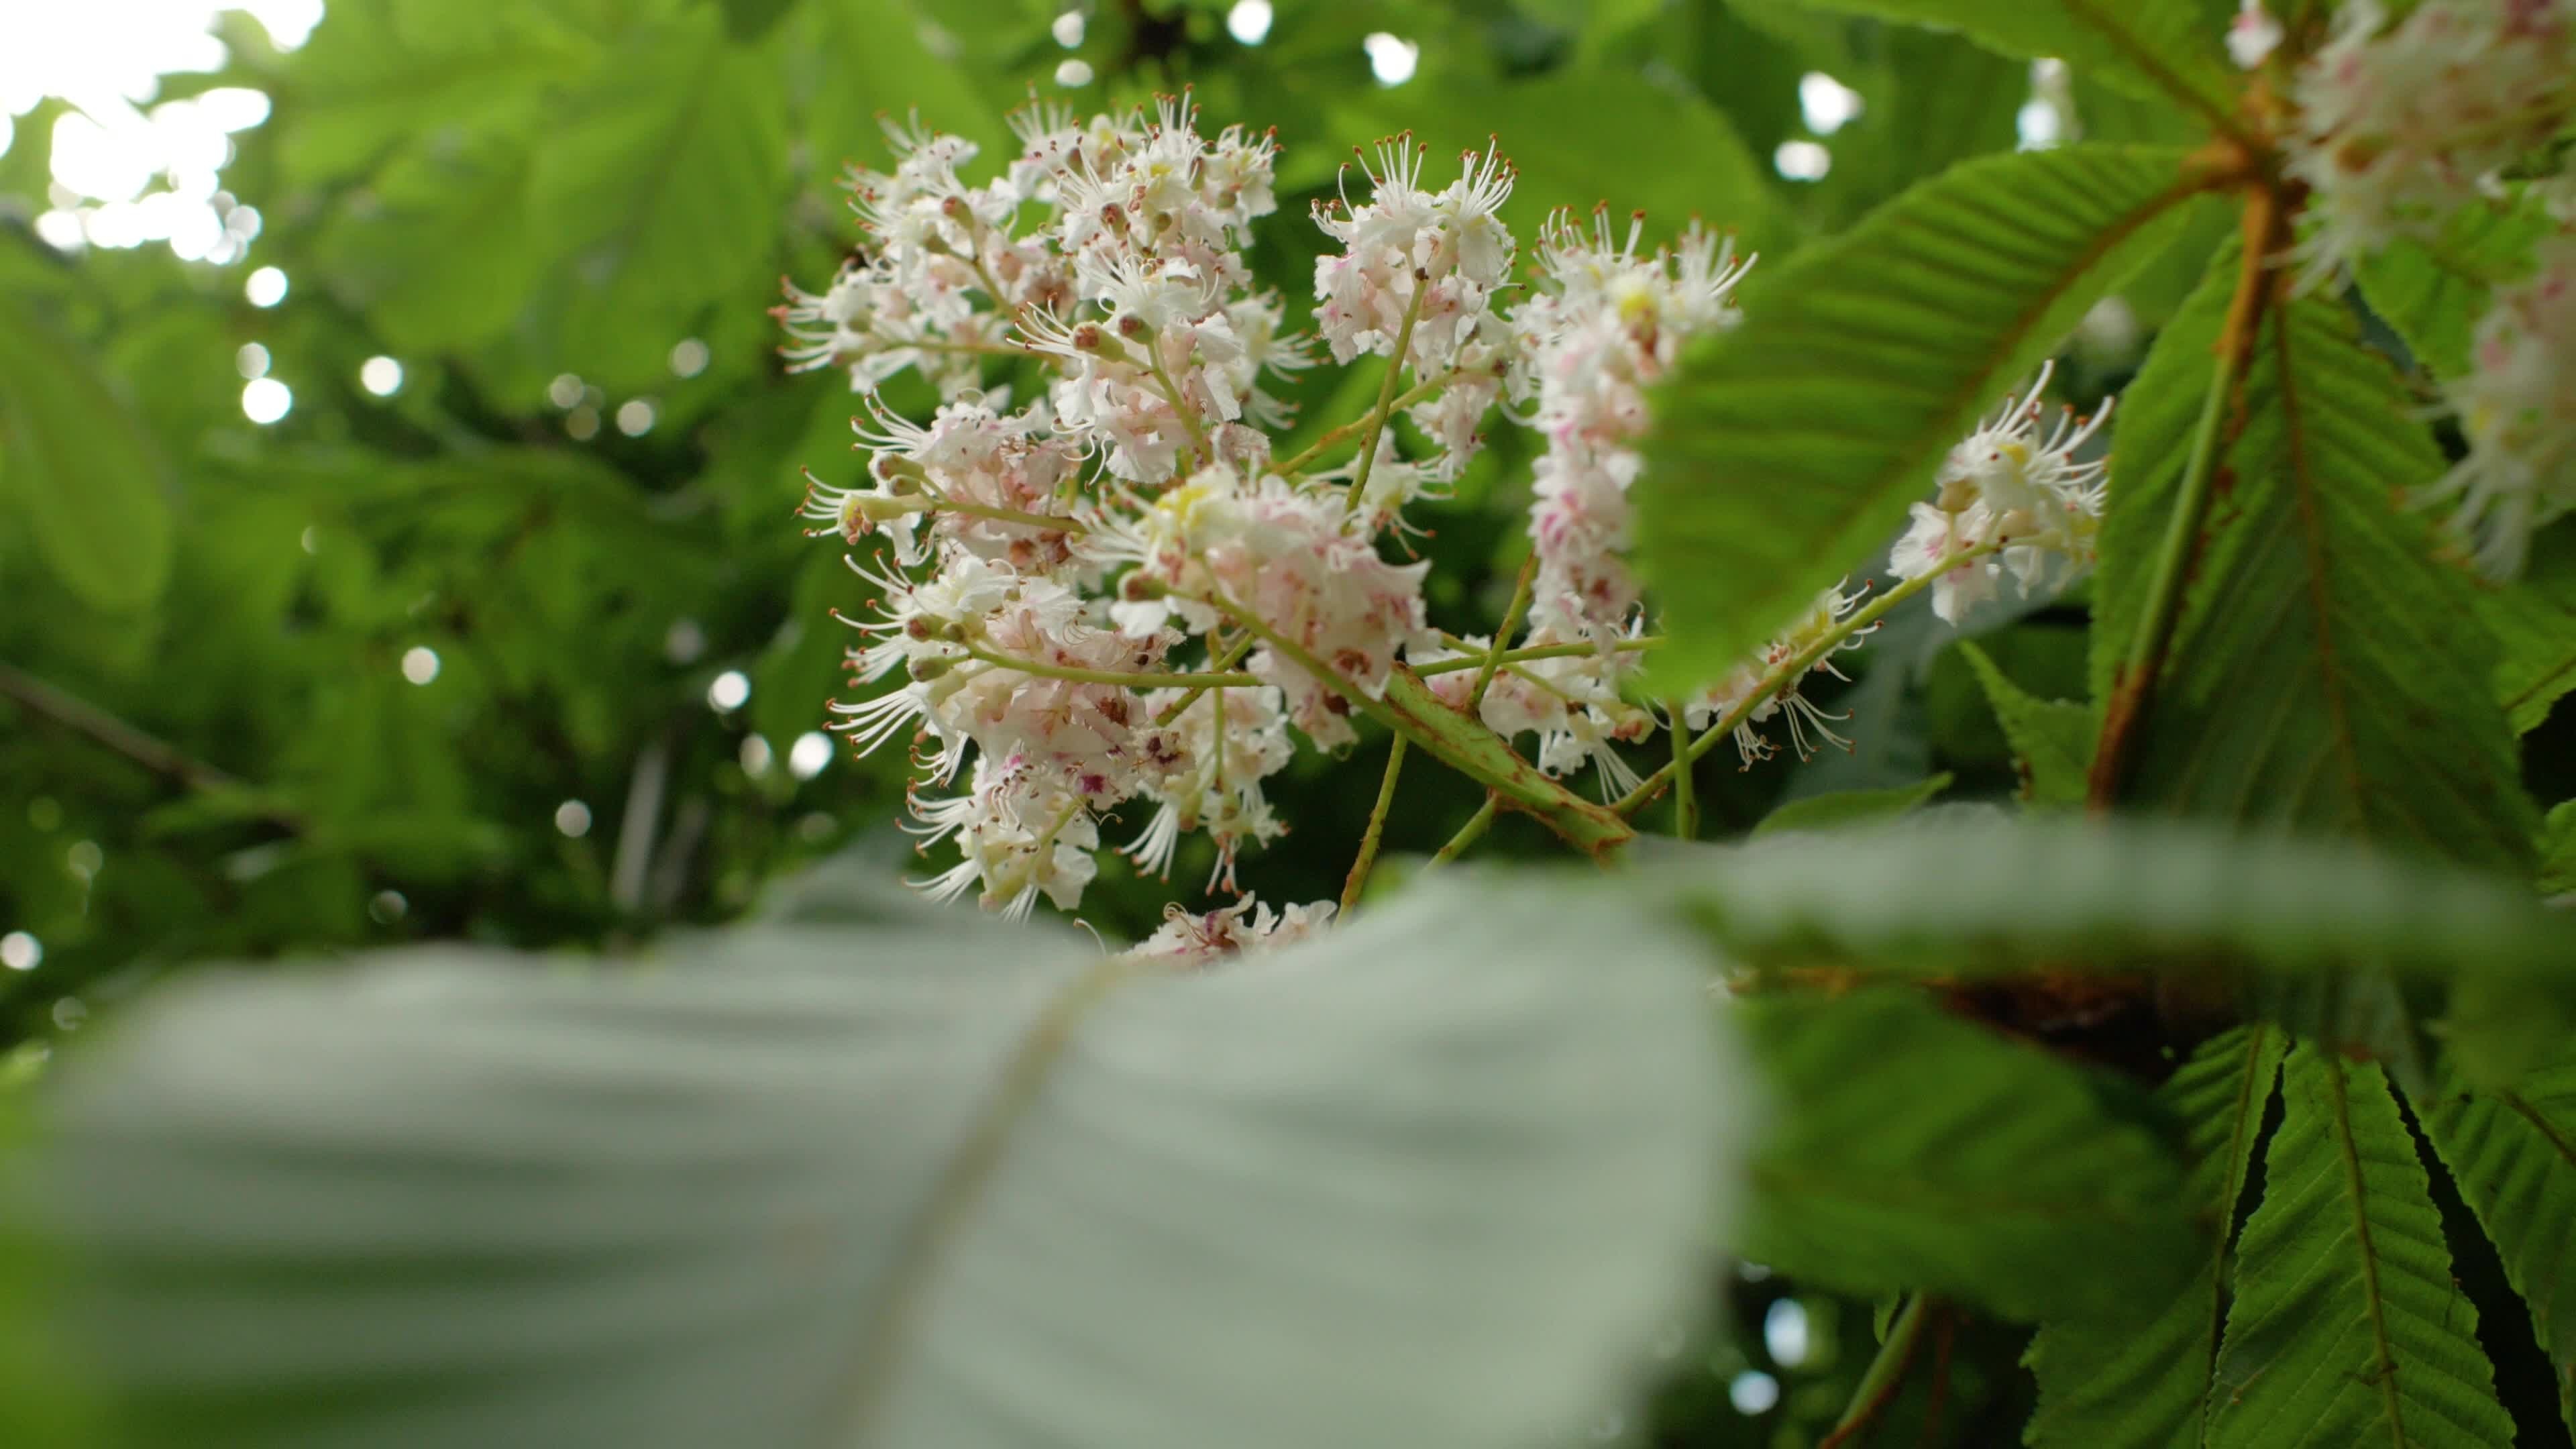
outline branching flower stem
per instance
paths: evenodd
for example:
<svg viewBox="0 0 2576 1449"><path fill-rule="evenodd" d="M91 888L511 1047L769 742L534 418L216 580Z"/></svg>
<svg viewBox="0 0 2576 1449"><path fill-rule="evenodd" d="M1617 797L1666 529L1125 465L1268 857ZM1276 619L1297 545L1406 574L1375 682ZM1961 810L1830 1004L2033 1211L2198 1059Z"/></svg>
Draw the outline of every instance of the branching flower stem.
<svg viewBox="0 0 2576 1449"><path fill-rule="evenodd" d="M1379 697L1363 691L1295 640L1273 628L1251 611L1218 594L1200 598L1359 710L1527 812L1588 855L1602 857L1634 837L1635 831L1615 814L1576 795L1512 751L1507 743L1477 720L1438 700L1412 671L1397 666Z"/></svg>
<svg viewBox="0 0 2576 1449"><path fill-rule="evenodd" d="M1283 476L1301 476L1319 454L1369 428L1379 414L1375 408L1369 413L1329 430L1306 448L1273 466L1272 471ZM1453 381L1458 374L1453 370L1421 382L1397 395L1387 410L1390 415L1428 397Z"/></svg>
<svg viewBox="0 0 2576 1449"><path fill-rule="evenodd" d="M1531 600L1539 554L1534 548L1521 565L1516 579L1514 591L1492 639L1491 647L1484 659L1470 691L1466 708L1470 714L1476 713L1508 651L1507 646Z"/></svg>
<svg viewBox="0 0 2576 1449"><path fill-rule="evenodd" d="M1064 666L1002 654L968 644L960 646L970 658L1033 676L1061 679L1075 682L1142 689L1182 686L1203 690L1230 687L1253 687L1261 682L1252 675L1239 672L1205 672L1197 673L1108 671Z"/></svg>
<svg viewBox="0 0 2576 1449"><path fill-rule="evenodd" d="M1498 812L1499 796L1489 793L1484 803L1440 849L1426 863L1424 870L1433 869L1453 861L1487 832Z"/></svg>
<svg viewBox="0 0 2576 1449"><path fill-rule="evenodd" d="M1400 734L1393 738L1379 791L1364 831L1355 860L1348 874L1339 902L1340 916L1347 920L1362 895L1379 850L1386 821L1408 748L1408 741Z"/></svg>
<svg viewBox="0 0 2576 1449"><path fill-rule="evenodd" d="M1600 653L1600 646L1587 642L1531 646L1504 651L1497 655L1467 656L1430 662L1412 667L1416 676L1426 678L1473 668L1482 668L1490 662L1498 666L1537 660L1585 656ZM1611 647L1618 652L1633 652L1660 647L1664 641L1659 635L1620 641Z"/></svg>
<svg viewBox="0 0 2576 1449"><path fill-rule="evenodd" d="M1363 498L1379 451L1379 443L1391 413L1413 334L1429 288L1429 276L1417 271L1413 295L1401 322L1376 405L1371 414L1367 431L1362 441L1350 493L1353 499Z"/></svg>
<svg viewBox="0 0 2576 1449"><path fill-rule="evenodd" d="M1609 808L1618 815L1627 817L1671 787L1679 773L1742 725L1757 709L1797 681L1844 642L1874 624L1907 599L1933 584L1947 569L1901 581L1870 604L1846 617L1800 652L1768 672L1745 698L1676 754L1676 758L1650 776ZM1998 539L1964 550L1949 560L1952 568L1968 565L2010 546L2010 541Z"/></svg>

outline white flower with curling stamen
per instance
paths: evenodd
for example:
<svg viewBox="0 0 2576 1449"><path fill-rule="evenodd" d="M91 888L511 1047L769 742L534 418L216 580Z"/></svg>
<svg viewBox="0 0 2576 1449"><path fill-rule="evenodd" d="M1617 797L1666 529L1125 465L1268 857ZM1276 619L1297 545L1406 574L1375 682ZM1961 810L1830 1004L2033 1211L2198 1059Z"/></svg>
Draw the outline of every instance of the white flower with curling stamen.
<svg viewBox="0 0 2576 1449"><path fill-rule="evenodd" d="M2110 403L2088 419L2063 409L2053 424L2043 430L2041 397L2054 370L2045 362L2029 392L2008 399L2000 414L1953 447L1936 475L1935 501L1912 505L1912 524L1891 550L1890 571L1903 580L1934 576L1933 606L1939 618L1954 624L1974 605L1997 594L1997 583L2008 569L2024 594L2061 586L2092 563L2103 506L2107 459L2077 457L2110 419ZM1989 544L2005 547L1959 564L1959 556Z"/></svg>
<svg viewBox="0 0 2576 1449"><path fill-rule="evenodd" d="M1338 909L1335 902L1319 901L1278 910L1249 896L1231 906L1201 914L1190 913L1177 906L1167 907L1164 925L1132 951L1135 956L1169 960L1178 965L1203 965L1226 956L1274 949L1325 933Z"/></svg>
<svg viewBox="0 0 2576 1449"><path fill-rule="evenodd" d="M2499 171L2547 145L2576 113L2576 64L2570 64L2571 33L2576 33L2576 0L2420 0L2394 21L2379 0L2349 0L2336 11L2333 35L2303 65L2292 88L2299 115L2287 135L2288 173L2311 189L2308 211L2318 224L2298 249L2306 286L2347 276L2352 263L2400 236L2432 234L2449 211L2477 200Z"/></svg>
<svg viewBox="0 0 2576 1449"><path fill-rule="evenodd" d="M2471 372L2446 386L2446 394L2469 444L2469 453L2428 494L2433 501L2455 501L2452 530L2473 547L2478 564L2490 577L2507 578L2521 571L2532 532L2576 510L2576 235L2562 232L2543 243L2535 276L2499 289L2474 335Z"/></svg>

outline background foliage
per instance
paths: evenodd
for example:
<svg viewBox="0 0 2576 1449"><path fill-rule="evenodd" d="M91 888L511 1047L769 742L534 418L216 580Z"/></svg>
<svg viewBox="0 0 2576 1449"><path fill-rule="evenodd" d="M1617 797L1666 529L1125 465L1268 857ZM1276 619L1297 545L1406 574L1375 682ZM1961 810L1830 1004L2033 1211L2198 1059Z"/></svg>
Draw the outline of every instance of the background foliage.
<svg viewBox="0 0 2576 1449"><path fill-rule="evenodd" d="M272 102L222 172L261 227L238 263L45 241L40 218L99 210L51 183L52 100L17 121L0 182L0 925L42 948L0 991L19 1070L174 967L431 941L618 952L669 928L731 921L795 869L840 852L897 872L901 760L825 757L815 732L862 585L792 523L801 467L847 479L849 394L775 365L777 277L824 278L851 236L833 179L845 160L881 161L877 115L908 110L991 144L1029 91L1100 107L1188 84L1211 120L1277 126L1285 148L1265 272L1303 276L1323 239L1299 220L1353 145L1407 126L1436 150L1497 137L1521 171L1510 219L1523 237L1550 206L1645 208L1651 235L1699 213L1766 255L1747 306L1771 296L1880 392L1822 399L1734 390L1680 403L1666 458L1741 467L1723 432L1749 415L1897 420L1847 456L1770 458L1820 511L1923 462L2059 337L2078 401L2124 388L2117 486L2140 498L2172 490L2227 296L2226 215L2193 202L2162 209L2078 289L2023 295L2168 178L2195 127L2045 6L1994 5L1975 38L1892 23L1933 7L1500 0L1260 7L1181 0L1075 6L1004 0L555 0L512 6L337 0L307 44L281 53L248 17L228 17L223 70L166 77L162 97L247 86ZM2574 1191L2533 1164L2532 1115L2426 1064L2402 1004L2430 969L2474 958L2525 984L2564 940L2469 895L2421 947L2389 946L2418 915L2326 940L2352 879L2330 859L2311 911L2235 910L2198 875L2156 898L2134 860L2040 848L2024 865L2064 868L2065 920L1974 959L2034 966L2108 938L2264 960L2368 961L2364 988L2284 970L2281 1021L2335 1023L2442 1086L2401 1108L2382 1076L2253 1024L2172 1062L2134 1021L2068 1008L2042 1051L1997 1046L1913 996L1874 996L1820 1025L1813 1004L1772 1002L1747 1025L1766 1071L1800 1092L1715 1333L1656 1344L1663 1386L1646 1418L1602 1421L1605 1442L1812 1444L1852 1401L1900 1289L1932 1289L1944 1387L1898 1400L1884 1442L1936 1419L1946 1443L2009 1443L2027 1418L2062 1443L2167 1442L2134 1411L2233 1383L2212 1442L2263 1443L2296 1370L2266 1338L2354 1306L2359 1268L2293 1256L2345 1194L2403 1198L2412 1281L2389 1298L2493 1361L2497 1401L2461 1410L2460 1442L2563 1443L2569 1300L2551 1295ZM2178 625L2197 664L2136 750L2134 808L2413 843L2473 863L2576 888L2569 815L2532 808L2576 795L2571 535L2543 537L2529 586L2475 597L2432 565L2374 462L2436 463L2389 357L2443 367L2466 350L2457 281L2396 250L2366 280L2376 313L2306 301L2268 324L2312 385L2235 443L2244 489L2213 546L2248 595L2309 600L2306 613L2199 598ZM2078 802L2111 672L2085 625L2138 610L2138 554L2111 542L2089 593L1977 617L1972 644L1902 612L1856 657L1851 753L1794 770L1699 769L1708 836L1737 836L1793 796L1805 827L1912 808L1936 771L1945 808ZM1688 907L1726 949L1765 967L1826 960L1923 963L1930 903L1881 894L1939 852L1896 836L1850 898L1802 898L1794 835L1728 898ZM1528 441L1502 429L1428 539L1437 620L1487 627L1516 568ZM1349 763L1303 759L1278 791L1298 833L1246 866L1245 883L1278 900L1334 895L1386 740L1372 734ZM1843 544L1767 560L1742 517L1657 533L1677 573L1730 546L1748 555L1704 575L1712 619L1869 549L1902 512L1864 498ZM1933 254L1993 264L1945 274L1955 311L2024 319L2019 333L1844 336L1851 296L1797 297L1834 278L1909 292L1904 265ZM2121 167L2069 151L2019 203L2063 230L1998 225L1981 156L2078 137L2137 144ZM1418 769L1387 832L1391 852L1428 852L1477 804L1469 782ZM2348 1180L2322 1139L2260 1130L2281 1099L2360 1105L2371 1177ZM1170 891L1105 869L1085 916L1111 934L1149 931ZM2287 781L2337 744L2307 736L2319 691L2345 698L2361 742L2324 789ZM2222 1231L2253 1179L2278 1188L2244 1229L2243 1336L2214 1332L2230 1279ZM2319 456L2331 547L2300 549L2292 452ZM2354 669L2322 642L2335 617L2369 609L2386 642ZM294 406L270 425L244 414L250 346ZM1889 1132L1876 1114L1910 1080L1944 1109ZM1764 354L1718 350L1703 377L1761 379ZM2232 5L2151 7L2212 38ZM1889 1203L1873 1191L1925 1161L1952 1171ZM1305 396L1310 430L1356 414L1361 398ZM2390 579L2443 610L2383 620ZM274 307L244 294L254 266L290 279ZM1539 854L1536 827L1506 819L1499 850ZM2495 639L2463 646L2442 619L2474 612ZM2029 892L2006 852L1983 899ZM360 382L376 357L402 366L389 397ZM1908 384L1957 372L1963 391L1923 399ZM2065 1057L2143 1068L2151 1091ZM2477 720L2409 713L2431 691ZM2411 1119L2449 1170L2415 1160Z"/></svg>

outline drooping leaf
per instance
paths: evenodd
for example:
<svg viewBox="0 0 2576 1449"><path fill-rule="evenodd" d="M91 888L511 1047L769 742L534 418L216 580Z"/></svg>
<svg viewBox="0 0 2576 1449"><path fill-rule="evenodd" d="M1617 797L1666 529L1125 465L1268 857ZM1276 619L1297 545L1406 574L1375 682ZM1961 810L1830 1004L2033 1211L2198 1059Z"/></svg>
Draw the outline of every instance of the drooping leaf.
<svg viewBox="0 0 2576 1449"><path fill-rule="evenodd" d="M2398 333L2427 369L2442 377L2455 377L2469 370L2472 333L2486 308L2492 287L2528 269L2532 245L2551 230L2551 219L2538 204L2483 200L2448 217L2438 235L2430 239L2400 237L2363 260L2356 269L2365 302Z"/></svg>
<svg viewBox="0 0 2576 1449"><path fill-rule="evenodd" d="M2123 5L2107 0L1805 0L1816 7L1872 15L1918 25L1955 29L2004 54L2026 59L2062 57L2087 75L2135 95L2164 97L2213 121L2232 118L2236 85L2219 45L2221 32L2209 25L2205 9L2191 0L2137 0Z"/></svg>
<svg viewBox="0 0 2576 1449"><path fill-rule="evenodd" d="M2096 1313L2045 1322L2033 1339L2025 1360L2038 1381L2039 1400L2023 1440L2034 1449L2196 1449L2202 1440L2206 1396L2217 1347L2231 1222L2251 1167L2260 1120L2273 1090L2287 1042L2277 1028L2238 1028L2204 1043L2157 1094L2185 1125L2190 1160L2185 1197L2210 1234L2207 1253L2197 1272L2171 1296L2138 1299Z"/></svg>
<svg viewBox="0 0 2576 1449"><path fill-rule="evenodd" d="M1958 648L1969 663L2011 745L2024 782L2023 799L2032 806L2071 807L2082 804L2096 731L2091 708L2073 701L2038 699L2007 678L1976 643L1963 640Z"/></svg>
<svg viewBox="0 0 2576 1449"><path fill-rule="evenodd" d="M2019 1320L2108 1308L2139 1296L2169 1294L2199 1251L2177 1154L2156 1128L2144 1094L1948 1015L1911 991L1873 991L1829 999L1801 993L1744 998L1733 1005L1768 1079L1779 1113L1752 1166L1750 1219L1740 1250L1745 1257L1808 1281L1862 1294L1908 1288L1959 1296Z"/></svg>
<svg viewBox="0 0 2576 1449"><path fill-rule="evenodd" d="M2283 1064L2285 1115L2266 1152L2263 1198L2246 1224L2233 1283L2234 1296L2210 1389L2207 1442L2215 1449L2342 1449L2371 1444L2423 1449L2485 1449L2514 1442L2514 1425L2496 1400L2492 1370L2476 1334L2477 1310L2456 1283L2438 1212L2413 1140L2380 1070L2301 1045Z"/></svg>
<svg viewBox="0 0 2576 1449"><path fill-rule="evenodd" d="M58 1220L94 1269L80 1321L102 1338L108 1385L147 1439L240 1444L1267 1445L1560 1443L1595 1411L1637 1349L1683 1309L1726 1148L1745 1126L1683 939L1624 919L1593 889L1459 879L1418 890L1322 942L1182 976L938 914L856 930L785 926L692 942L650 973L575 972L450 948L339 976L201 981L68 1068L53 1123Z"/></svg>
<svg viewBox="0 0 2576 1449"><path fill-rule="evenodd" d="M1955 778L1945 771L1910 785L1878 789L1857 789L1805 797L1782 804L1757 824L1751 833L1752 839L1781 833L1827 831L1881 822L1908 814L1948 788Z"/></svg>
<svg viewBox="0 0 2576 1449"><path fill-rule="evenodd" d="M1716 676L1893 532L1948 450L1974 426L1982 409L2038 360L2124 270L2164 241L2156 225L2197 187L2178 149L2079 147L1974 160L1910 191L1847 234L1806 249L1747 293L1744 324L1707 345L1660 394L1648 468L1637 483L1639 562L1662 596L1671 639L1656 667L1680 685Z"/></svg>
<svg viewBox="0 0 2576 1449"><path fill-rule="evenodd" d="M2554 1366L2562 1418L2576 1431L2576 1056L2562 1051L2552 1063L2507 1087L2485 1090L2453 1073L2445 1073L2438 1095L2421 1110L2425 1131L2452 1174L2461 1195L2500 1254L2508 1281L2529 1309L2540 1347Z"/></svg>
<svg viewBox="0 0 2576 1449"><path fill-rule="evenodd" d="M104 613L129 613L159 598L169 577L175 527L165 463L141 422L84 350L17 303L0 299L0 496L14 501L52 572L72 594Z"/></svg>
<svg viewBox="0 0 2576 1449"><path fill-rule="evenodd" d="M2388 364L2362 349L2341 306L2311 298L2271 311L2250 359L2243 434L2228 451L2162 672L2127 752L2123 804L2252 826L2352 836L2513 874L2527 871L2535 819L2521 789L2513 739L2489 692L2492 655L2477 631L2459 625L2472 609L2462 572L2438 558L2428 524L2398 500L2440 473L2440 457ZM2117 662L2142 620L2149 577L2181 483L2235 269L2222 264L2164 335L2121 410L2113 445L2114 473L2096 590L2095 697L2110 699Z"/></svg>
<svg viewBox="0 0 2576 1449"><path fill-rule="evenodd" d="M2233 961L2285 979L2377 962L2428 980L2485 980L2569 998L2566 962L2576 958L2576 920L2542 907L2519 883L2338 842L2238 837L2167 822L2056 817L1936 818L1930 813L1892 824L1819 836L1786 835L1736 847L1657 842L1639 872L1694 913L1735 958L1759 965L1842 965L1894 975L1993 974L2080 963L2103 969Z"/></svg>

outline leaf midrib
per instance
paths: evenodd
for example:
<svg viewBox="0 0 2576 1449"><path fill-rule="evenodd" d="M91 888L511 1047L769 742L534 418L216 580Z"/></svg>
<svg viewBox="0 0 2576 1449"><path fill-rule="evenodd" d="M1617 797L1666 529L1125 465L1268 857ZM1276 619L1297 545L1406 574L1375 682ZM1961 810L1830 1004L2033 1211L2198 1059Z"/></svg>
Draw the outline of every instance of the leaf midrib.
<svg viewBox="0 0 2576 1449"><path fill-rule="evenodd" d="M840 1396L840 1419L853 1445L872 1444L881 1409L926 1307L927 1290L1002 1162L1017 1125L1027 1116L1071 1044L1076 1029L1095 1007L1132 982L1164 974L1169 967L1153 958L1124 954L1105 957L1065 984L1034 1017L1006 1057L989 1096L972 1117L953 1154L943 1164L924 1205L902 1231L887 1280L868 1312Z"/></svg>
<svg viewBox="0 0 2576 1449"><path fill-rule="evenodd" d="M2329 1057L2321 1063L2331 1091L2337 1145L2346 1175L2355 1239L2362 1272L2364 1298L2374 1338L2375 1365L2374 1378L2384 1404L2395 1449L2408 1449L2411 1443L2404 1430L2396 1379L2397 1367L2392 1350L2379 1278L2379 1264L2371 1236L2365 1182L2353 1133L2344 1063Z"/></svg>

